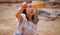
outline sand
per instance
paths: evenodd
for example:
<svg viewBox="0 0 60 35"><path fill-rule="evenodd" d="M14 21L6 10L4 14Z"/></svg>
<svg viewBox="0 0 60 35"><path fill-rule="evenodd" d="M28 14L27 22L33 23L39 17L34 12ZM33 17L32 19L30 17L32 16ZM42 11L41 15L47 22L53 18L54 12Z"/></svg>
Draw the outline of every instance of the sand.
<svg viewBox="0 0 60 35"><path fill-rule="evenodd" d="M16 19L15 15L18 10L19 10L20 6L20 4L12 4L2 3L4 4L0 4L0 35L13 35L16 31L17 33L17 24L16 26L17 22L16 24ZM37 33L40 35L60 35L60 18L55 20L56 21L47 21L46 22L45 17L40 17L39 15L39 21L37 27ZM60 9L45 8L41 9L44 10L45 10L52 13L53 11L58 10Z"/></svg>

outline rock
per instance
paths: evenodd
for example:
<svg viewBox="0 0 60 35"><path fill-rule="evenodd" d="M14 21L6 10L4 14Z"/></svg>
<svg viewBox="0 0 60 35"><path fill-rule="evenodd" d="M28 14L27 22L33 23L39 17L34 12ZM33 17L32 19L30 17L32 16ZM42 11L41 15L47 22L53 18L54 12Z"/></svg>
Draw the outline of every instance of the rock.
<svg viewBox="0 0 60 35"><path fill-rule="evenodd" d="M47 12L42 10L38 10L38 14L39 16L43 16L46 17L50 15L51 14Z"/></svg>
<svg viewBox="0 0 60 35"><path fill-rule="evenodd" d="M41 10L38 10L39 13L37 14L40 16L48 18L45 20L53 20L57 19L60 15L60 12L58 11L52 12L54 13L49 13L45 11Z"/></svg>
<svg viewBox="0 0 60 35"><path fill-rule="evenodd" d="M60 14L60 12L58 11L56 11L52 13L47 17L50 18L55 18L59 16Z"/></svg>

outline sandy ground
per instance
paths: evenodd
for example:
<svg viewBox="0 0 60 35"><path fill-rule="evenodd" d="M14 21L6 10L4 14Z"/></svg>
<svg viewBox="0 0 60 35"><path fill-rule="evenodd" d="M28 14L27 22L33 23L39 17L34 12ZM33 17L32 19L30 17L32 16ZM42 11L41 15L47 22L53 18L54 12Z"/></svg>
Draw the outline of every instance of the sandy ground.
<svg viewBox="0 0 60 35"><path fill-rule="evenodd" d="M0 35L13 35L16 31L17 33L17 24L16 26L17 22L16 24L16 19L15 15L18 10L19 10L20 6L20 4L11 4L3 3L5 4L0 4ZM60 19L56 19L55 21L47 21L43 20L46 18L44 17L40 17L39 15L39 20L37 28L37 31L39 35L60 35ZM60 9L45 8L42 9L52 13L53 11L58 10Z"/></svg>

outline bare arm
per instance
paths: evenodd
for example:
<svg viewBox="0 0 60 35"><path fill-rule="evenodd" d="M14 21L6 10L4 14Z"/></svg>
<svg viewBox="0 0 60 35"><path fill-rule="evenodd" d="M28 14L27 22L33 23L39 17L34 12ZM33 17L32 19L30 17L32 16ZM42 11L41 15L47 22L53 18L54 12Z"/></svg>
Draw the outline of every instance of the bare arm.
<svg viewBox="0 0 60 35"><path fill-rule="evenodd" d="M22 13L25 8L26 10L26 7L27 3L25 2L23 2L20 9L17 13L16 16L21 24L23 21L23 17L22 19L21 13Z"/></svg>
<svg viewBox="0 0 60 35"><path fill-rule="evenodd" d="M24 22L23 21L23 17L22 19L21 13L23 12L23 8L21 7L19 11L16 13L16 17L17 17L20 23Z"/></svg>

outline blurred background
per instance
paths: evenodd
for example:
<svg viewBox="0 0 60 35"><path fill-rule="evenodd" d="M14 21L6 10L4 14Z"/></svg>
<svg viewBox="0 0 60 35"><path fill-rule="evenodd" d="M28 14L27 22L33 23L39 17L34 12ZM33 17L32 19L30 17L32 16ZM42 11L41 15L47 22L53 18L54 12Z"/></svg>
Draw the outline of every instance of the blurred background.
<svg viewBox="0 0 60 35"><path fill-rule="evenodd" d="M39 21L38 20L37 33L40 35L60 35L60 0L32 0L32 4L33 6L32 7L36 9L37 9ZM0 35L15 35L13 34L17 32L17 26L16 19L15 15L18 11L22 2L26 1L28 0L0 0Z"/></svg>

